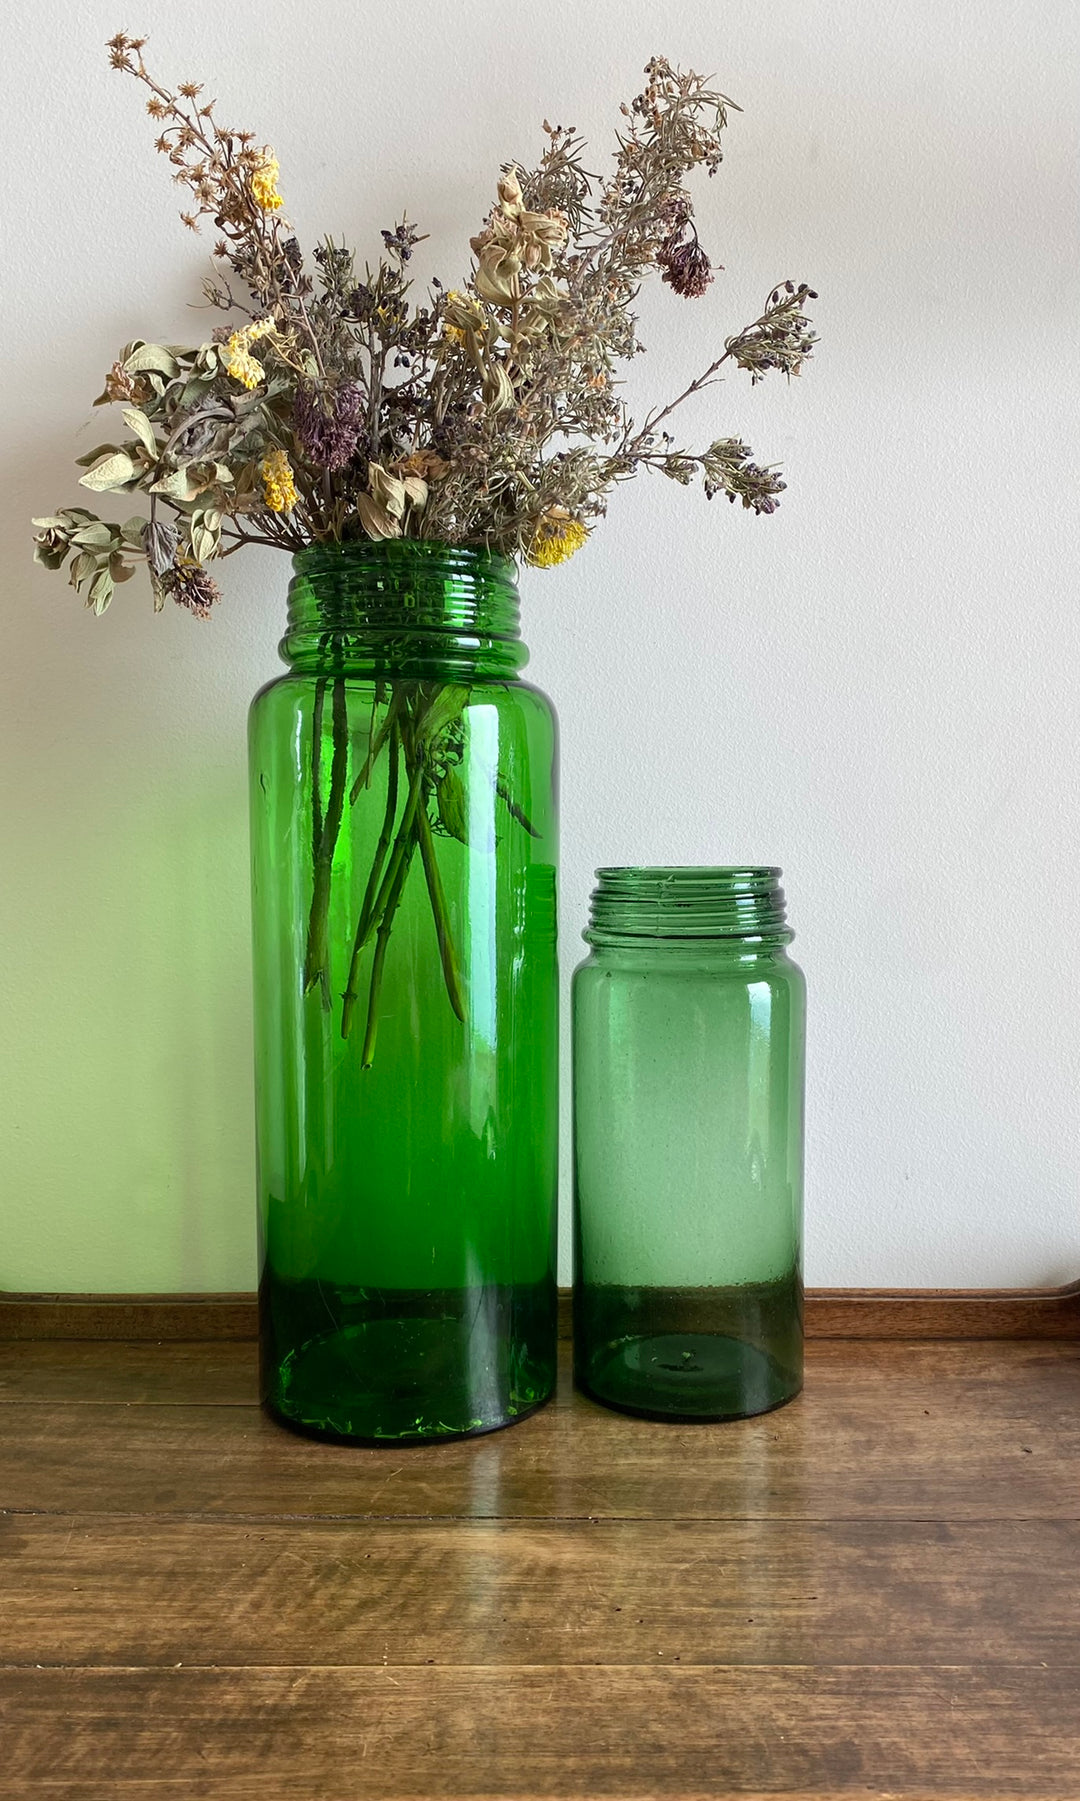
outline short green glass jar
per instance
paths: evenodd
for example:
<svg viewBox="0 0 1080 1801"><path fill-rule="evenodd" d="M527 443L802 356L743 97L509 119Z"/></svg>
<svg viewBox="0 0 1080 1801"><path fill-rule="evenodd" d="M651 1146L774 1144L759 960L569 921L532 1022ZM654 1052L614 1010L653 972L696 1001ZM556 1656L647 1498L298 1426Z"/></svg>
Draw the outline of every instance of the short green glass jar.
<svg viewBox="0 0 1080 1801"><path fill-rule="evenodd" d="M573 988L574 1117L575 1379L584 1391L607 1405L650 1417L709 1421L760 1414L795 1397L802 1384L803 1348L801 1279L805 983L785 949L791 938L777 868L669 868L600 869L586 937L592 953L575 973Z"/></svg>

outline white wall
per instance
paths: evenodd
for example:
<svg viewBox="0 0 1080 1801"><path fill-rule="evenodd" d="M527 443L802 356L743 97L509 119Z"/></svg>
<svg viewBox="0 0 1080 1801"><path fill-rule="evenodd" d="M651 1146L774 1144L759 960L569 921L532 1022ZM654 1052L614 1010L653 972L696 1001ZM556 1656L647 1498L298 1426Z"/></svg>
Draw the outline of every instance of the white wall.
<svg viewBox="0 0 1080 1801"><path fill-rule="evenodd" d="M560 707L564 756L563 960L575 964L593 866L609 861L780 862L812 1004L807 1275L814 1284L1054 1284L1080 1273L1080 956L1077 949L1078 401L1076 194L1078 12L1074 1L626 0L373 4L147 0L121 17L111 0L56 0L23 13L5 48L4 171L8 370L4 386L3 866L0 1067L3 1197L0 1287L85 1290L247 1288L254 1274L243 728L247 697L275 668L287 565L267 552L225 565L226 604L207 628L174 609L157 619L137 582L97 622L56 576L30 568L26 517L78 500L70 459L104 436L89 404L116 349L132 335L201 336L206 315L191 315L210 242L187 236L136 85L107 71L102 41L121 25L151 32L151 58L173 80L205 77L224 114L275 143L290 214L309 245L328 228L372 247L405 207L433 236L427 268L457 277L503 156L531 157L544 114L585 130L602 161L617 106L654 50L710 73L740 103L721 175L697 190L702 241L728 270L698 305L651 297L639 392L668 398L788 274L819 288L820 359L791 387L731 380L687 414L687 435L741 434L786 470L790 490L775 519L758 519L659 482L626 490L577 562L523 582L533 675Z"/></svg>

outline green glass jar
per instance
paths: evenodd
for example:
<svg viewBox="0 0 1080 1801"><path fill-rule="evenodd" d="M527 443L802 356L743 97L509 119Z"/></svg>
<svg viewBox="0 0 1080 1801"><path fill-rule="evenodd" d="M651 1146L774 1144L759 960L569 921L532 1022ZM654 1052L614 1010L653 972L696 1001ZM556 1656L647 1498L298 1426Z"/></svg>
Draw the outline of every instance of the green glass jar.
<svg viewBox="0 0 1080 1801"><path fill-rule="evenodd" d="M785 949L790 937L776 868L620 868L599 870L587 937L592 954L575 972L573 994L575 1217L575 1381L595 1399L632 1413L684 1421L745 1417L778 1406L800 1392L803 1360L801 1266L805 983Z"/></svg>
<svg viewBox="0 0 1080 1801"><path fill-rule="evenodd" d="M283 675L261 691L250 710L250 749L262 1379L265 1403L285 1422L324 1436L357 1441L428 1440L489 1431L521 1417L548 1398L554 1382L556 1330L557 1043L555 717L545 698L522 682L515 565L500 556L432 542L404 540L308 548L294 559Z"/></svg>

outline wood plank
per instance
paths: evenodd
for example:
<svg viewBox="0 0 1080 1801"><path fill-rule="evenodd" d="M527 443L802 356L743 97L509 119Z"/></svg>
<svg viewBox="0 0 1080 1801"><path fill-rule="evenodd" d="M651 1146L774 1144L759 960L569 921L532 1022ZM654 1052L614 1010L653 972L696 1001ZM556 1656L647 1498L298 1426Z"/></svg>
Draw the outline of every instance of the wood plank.
<svg viewBox="0 0 1080 1801"><path fill-rule="evenodd" d="M762 1796L922 1798L1076 1797L1080 1752L1080 1689L1073 1668L861 1668L856 1681L844 1669L768 1668L629 1668L435 1668L3 1672L0 1681L5 1753L5 1800L145 1801L173 1794L226 1801L397 1801L448 1796L480 1798L710 1798Z"/></svg>
<svg viewBox="0 0 1080 1801"><path fill-rule="evenodd" d="M884 1519L1075 1518L1080 1511L1080 1344L1025 1343L935 1345L866 1343L857 1352L839 1342L813 1347L804 1396L772 1415L723 1425L676 1425L627 1419L571 1393L565 1362L558 1402L501 1434L437 1446L369 1449L329 1445L288 1433L252 1406L119 1406L57 1402L4 1406L0 1444L0 1502L14 1512L199 1514L224 1518L880 1518Z"/></svg>
<svg viewBox="0 0 1080 1801"><path fill-rule="evenodd" d="M282 1525L11 1516L0 1527L0 1664L28 1666L499 1665L875 1665L990 1663L1080 1667L1080 1521L939 1523L839 1522L394 1523Z"/></svg>
<svg viewBox="0 0 1080 1801"><path fill-rule="evenodd" d="M806 1330L809 1338L922 1338L940 1340L980 1338L1080 1338L1080 1281L1059 1288L975 1290L808 1289L806 1297ZM0 1293L0 1339L207 1340L255 1339L258 1328L257 1302L254 1294L156 1295L59 1295ZM560 1337L571 1336L569 1290L560 1290Z"/></svg>

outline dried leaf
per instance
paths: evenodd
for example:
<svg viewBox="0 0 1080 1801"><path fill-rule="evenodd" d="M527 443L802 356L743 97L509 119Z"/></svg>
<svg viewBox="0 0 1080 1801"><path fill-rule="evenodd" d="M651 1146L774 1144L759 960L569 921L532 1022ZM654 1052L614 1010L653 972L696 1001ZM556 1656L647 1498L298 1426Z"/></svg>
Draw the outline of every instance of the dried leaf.
<svg viewBox="0 0 1080 1801"><path fill-rule="evenodd" d="M105 457L88 470L87 474L80 478L80 484L96 492L104 492L122 487L136 475L135 465L127 452L119 451Z"/></svg>
<svg viewBox="0 0 1080 1801"><path fill-rule="evenodd" d="M357 494L356 504L361 523L369 536L375 540L401 537L401 525L394 520L366 493Z"/></svg>
<svg viewBox="0 0 1080 1801"><path fill-rule="evenodd" d="M172 567L178 542L177 528L167 521L156 519L146 525L143 536L143 543L151 573L152 580L163 576Z"/></svg>
<svg viewBox="0 0 1080 1801"><path fill-rule="evenodd" d="M209 377L196 373L189 378L180 392L179 399L176 403L176 412L185 414L200 399L207 393L212 385L214 377Z"/></svg>
<svg viewBox="0 0 1080 1801"><path fill-rule="evenodd" d="M116 454L120 452L121 447L113 443L99 444L90 451L75 459L76 466L88 468L107 455Z"/></svg>
<svg viewBox="0 0 1080 1801"><path fill-rule="evenodd" d="M154 430L145 412L136 407L127 407L122 410L121 416L128 427L139 440L152 457L156 460L158 455L158 448Z"/></svg>
<svg viewBox="0 0 1080 1801"><path fill-rule="evenodd" d="M131 354L124 360L123 367L126 373L155 372L173 379L180 373L180 365L170 351L161 346L148 343L144 343L133 350Z"/></svg>
<svg viewBox="0 0 1080 1801"><path fill-rule="evenodd" d="M95 613L100 616L109 605L114 591L114 581L107 568L100 571L91 585L88 597L87 605L92 606Z"/></svg>
<svg viewBox="0 0 1080 1801"><path fill-rule="evenodd" d="M189 501L194 499L209 485L194 475L194 466L185 466L152 484L148 491L152 494L161 494L170 499L178 501Z"/></svg>
<svg viewBox="0 0 1080 1801"><path fill-rule="evenodd" d="M469 699L469 688L456 684L447 684L440 687L419 722L419 730L428 742L433 742L445 729L459 718Z"/></svg>
<svg viewBox="0 0 1080 1801"><path fill-rule="evenodd" d="M115 528L99 520L92 520L69 535L73 546L82 549L105 549L112 546Z"/></svg>
<svg viewBox="0 0 1080 1801"><path fill-rule="evenodd" d="M34 548L33 559L35 563L53 571L61 569L69 553L70 546L65 542L57 544L36 543Z"/></svg>
<svg viewBox="0 0 1080 1801"><path fill-rule="evenodd" d="M195 512L192 516L190 528L190 543L193 556L199 564L204 564L218 554L220 543L220 513ZM217 526L211 525L210 520L218 521Z"/></svg>
<svg viewBox="0 0 1080 1801"><path fill-rule="evenodd" d="M369 465L368 478L371 494L378 506L393 520L400 520L405 510L406 496L405 483L399 478L391 475L379 464L374 462Z"/></svg>
<svg viewBox="0 0 1080 1801"><path fill-rule="evenodd" d="M515 396L514 389L503 363L499 362L488 367L482 385L483 397L492 413L499 413L507 410L515 404Z"/></svg>
<svg viewBox="0 0 1080 1801"><path fill-rule="evenodd" d="M436 795L439 818L445 830L461 843L468 843L466 821L465 792L460 777L455 769L449 768L437 786Z"/></svg>

